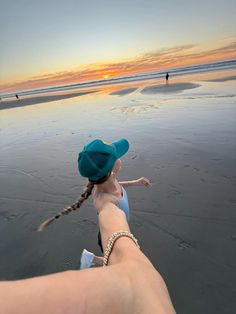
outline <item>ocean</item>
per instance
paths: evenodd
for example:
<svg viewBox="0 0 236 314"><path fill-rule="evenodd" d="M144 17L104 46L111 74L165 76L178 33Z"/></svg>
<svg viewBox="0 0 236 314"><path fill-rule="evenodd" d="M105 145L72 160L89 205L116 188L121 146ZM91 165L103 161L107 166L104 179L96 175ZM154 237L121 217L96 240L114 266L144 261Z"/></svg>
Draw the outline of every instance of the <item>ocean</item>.
<svg viewBox="0 0 236 314"><path fill-rule="evenodd" d="M211 63L194 65L182 67L171 68L163 70L155 71L151 71L143 73L127 75L119 76L107 79L94 80L90 81L68 84L59 85L41 88L24 90L17 91L9 93L4 93L0 94L0 97L3 99L14 97L16 93L20 96L28 96L38 94L49 94L55 92L60 92L72 90L76 89L80 89L96 87L111 85L124 84L124 83L140 81L156 79L164 79L167 71L171 77L176 77L187 76L195 74L205 73L212 72L217 72L236 69L236 59L230 60Z"/></svg>

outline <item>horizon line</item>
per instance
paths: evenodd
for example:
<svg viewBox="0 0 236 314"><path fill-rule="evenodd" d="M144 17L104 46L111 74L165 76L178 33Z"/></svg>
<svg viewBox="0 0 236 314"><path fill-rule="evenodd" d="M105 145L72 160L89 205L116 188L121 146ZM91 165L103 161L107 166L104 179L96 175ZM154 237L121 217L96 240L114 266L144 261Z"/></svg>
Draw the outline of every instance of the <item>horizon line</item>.
<svg viewBox="0 0 236 314"><path fill-rule="evenodd" d="M226 45L213 49L205 51L200 51L196 52L197 45L185 45L161 49L155 52L151 52L144 54L132 59L121 62L113 63L96 64L96 63L85 66L84 69L75 71L66 71L37 75L25 80L0 84L0 93L3 94L10 93L16 91L20 92L21 91L39 89L56 86L64 86L72 84L78 84L84 82L115 79L121 77L136 75L140 75L144 73L155 71L164 71L177 68L182 68L201 65L228 61L236 59L236 41L232 41Z"/></svg>
<svg viewBox="0 0 236 314"><path fill-rule="evenodd" d="M151 79L156 79L161 78L158 76L165 74L166 72L170 73L172 77L181 76L185 73L186 75L193 74L193 71L197 70L198 73L204 72L207 68L200 69L201 66L215 65L217 67L212 71L220 71L220 69L217 65L230 63L231 62L236 62L236 58L232 59L226 60L220 60L212 62L202 63L179 67L169 68L159 70L155 70L135 73L119 76L115 76L108 79L106 78L94 80L90 80L70 83L68 84L62 84L50 86L46 86L39 88L27 89L18 91L2 93L0 95L2 97L11 97L11 95L19 94L20 95L26 95L29 93L34 92L33 94L43 92L56 91L63 90L61 91L69 90L75 88L86 88L100 86L106 86L116 84L126 83ZM188 69L189 71L182 73L177 73L182 71ZM209 72L213 70L209 69Z"/></svg>

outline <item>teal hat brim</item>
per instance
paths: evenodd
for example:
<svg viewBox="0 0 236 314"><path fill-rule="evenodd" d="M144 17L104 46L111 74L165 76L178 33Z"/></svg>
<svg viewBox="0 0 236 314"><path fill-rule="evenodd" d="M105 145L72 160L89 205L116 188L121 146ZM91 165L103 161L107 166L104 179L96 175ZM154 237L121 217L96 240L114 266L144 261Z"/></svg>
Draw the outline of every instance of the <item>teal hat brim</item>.
<svg viewBox="0 0 236 314"><path fill-rule="evenodd" d="M112 142L112 144L115 148L116 152L116 157L118 158L122 157L126 152L127 154L127 152L129 148L129 142L125 139L121 139L121 140L114 142Z"/></svg>

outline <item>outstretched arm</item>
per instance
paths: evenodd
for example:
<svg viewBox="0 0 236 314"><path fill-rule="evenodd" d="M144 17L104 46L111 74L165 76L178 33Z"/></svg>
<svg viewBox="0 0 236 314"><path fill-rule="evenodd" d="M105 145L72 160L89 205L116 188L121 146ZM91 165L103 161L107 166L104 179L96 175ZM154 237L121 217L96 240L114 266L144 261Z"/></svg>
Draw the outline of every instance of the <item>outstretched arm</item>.
<svg viewBox="0 0 236 314"><path fill-rule="evenodd" d="M142 186L151 187L152 185L149 179L145 178L146 177L141 177L141 178L133 180L127 181L122 181L118 182L124 187L135 186Z"/></svg>
<svg viewBox="0 0 236 314"><path fill-rule="evenodd" d="M70 314L74 313L85 314L90 314L94 313L99 314L127 314L136 313L145 314L149 313L170 314L175 313L165 284L159 273L155 269L147 258L136 246L130 238L121 237L116 242L111 253L109 260L109 266L100 268L88 269L80 271L69 271L51 275L38 277L30 279L8 282L0 282L0 313L9 314L42 314L61 314L65 313ZM129 227L126 220L124 213L113 204L104 200L101 194L94 204L99 214L99 226L101 231L103 247L105 249L109 237L115 232L121 230L129 231Z"/></svg>

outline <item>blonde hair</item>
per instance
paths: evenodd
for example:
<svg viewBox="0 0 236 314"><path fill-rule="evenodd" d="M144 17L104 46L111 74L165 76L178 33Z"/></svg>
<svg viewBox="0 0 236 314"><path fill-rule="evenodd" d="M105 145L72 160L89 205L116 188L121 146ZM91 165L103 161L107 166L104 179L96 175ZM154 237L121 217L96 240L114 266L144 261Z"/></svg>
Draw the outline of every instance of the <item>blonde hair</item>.
<svg viewBox="0 0 236 314"><path fill-rule="evenodd" d="M111 172L110 171L107 175L95 182L89 181L84 192L82 193L80 199L79 197L78 201L73 204L72 205L65 208L60 212L54 216L46 220L42 223L39 225L37 230L40 232L42 231L49 225L59 218L70 213L71 212L76 210L81 207L81 206L86 199L91 195L95 184L101 184L105 182L110 176Z"/></svg>

